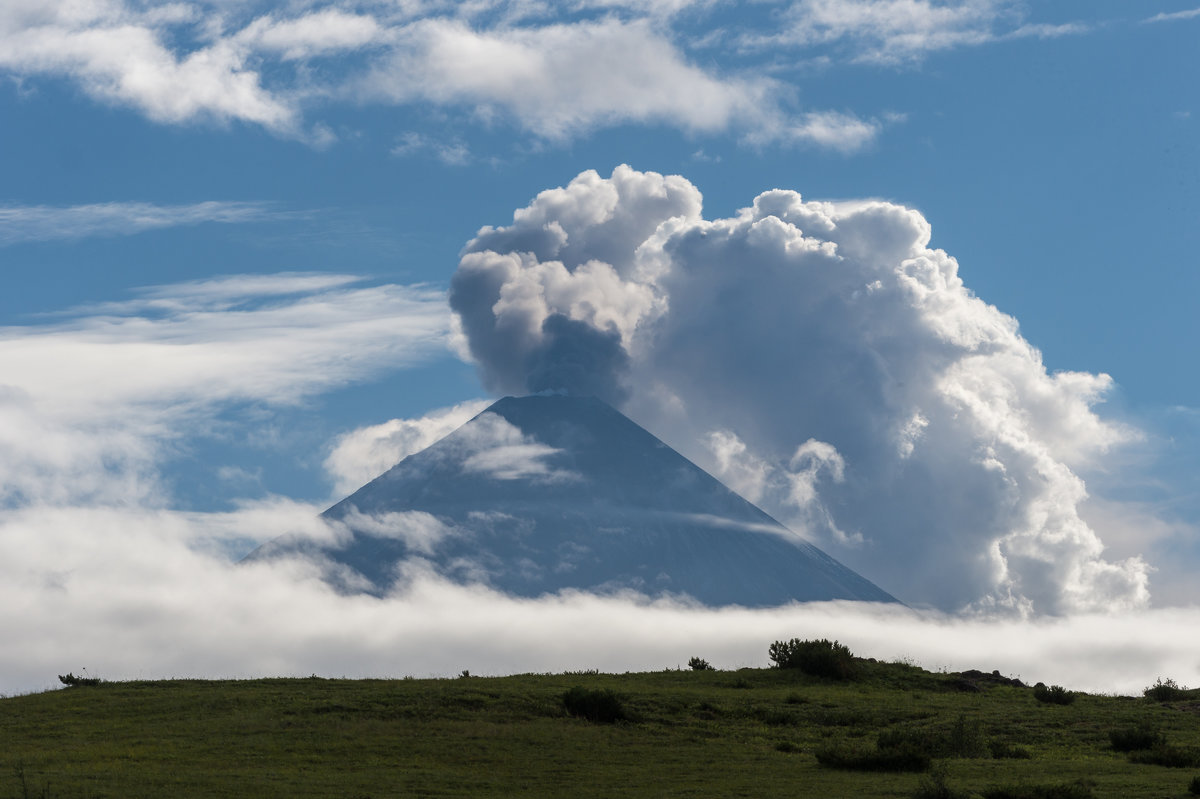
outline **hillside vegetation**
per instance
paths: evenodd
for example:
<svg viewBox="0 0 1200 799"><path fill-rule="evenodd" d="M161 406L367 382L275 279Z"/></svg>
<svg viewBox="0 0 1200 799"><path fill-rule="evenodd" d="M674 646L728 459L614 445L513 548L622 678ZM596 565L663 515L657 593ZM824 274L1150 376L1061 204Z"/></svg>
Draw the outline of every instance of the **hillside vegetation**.
<svg viewBox="0 0 1200 799"><path fill-rule="evenodd" d="M1150 696L1134 698L1076 694L1056 686L1028 687L994 673L935 674L910 665L859 659L834 643L777 641L770 653L780 668L720 671L693 657L689 669L624 675L577 673L429 680L268 679L239 681L82 682L68 674L66 690L0 699L0 797L354 797L467 796L588 797L868 797L1013 799L1187 797L1200 793L1200 693L1160 681Z"/></svg>

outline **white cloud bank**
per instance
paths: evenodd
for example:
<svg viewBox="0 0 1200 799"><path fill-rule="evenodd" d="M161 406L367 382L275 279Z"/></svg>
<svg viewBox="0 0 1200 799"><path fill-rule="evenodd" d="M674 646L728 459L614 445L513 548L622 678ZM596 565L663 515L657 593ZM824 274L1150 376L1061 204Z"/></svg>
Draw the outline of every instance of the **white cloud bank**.
<svg viewBox="0 0 1200 799"><path fill-rule="evenodd" d="M923 0L802 0L777 11L748 3L733 32L712 21L708 2L633 3L604 1L562 5L503 1L462 3L338 0L273 7L206 0L165 6L133 0L13 0L0 7L0 71L29 82L50 78L69 81L95 100L134 109L160 124L243 123L322 146L336 138L329 127L310 118L333 104L375 104L432 107L486 123L503 122L553 142L619 124L668 125L695 135L734 135L754 144L793 143L849 153L871 146L886 126L889 116L796 107L796 87L775 76L780 58L791 59L794 49L843 44L853 60L886 63L912 62L928 52L1015 36L1049 36L1078 31L1079 25L1028 24L1020 6L1010 0L961 0L942 4ZM416 132L396 145L400 154L429 150L448 163L464 163L471 155L463 142L435 146ZM737 57L711 44L739 40Z"/></svg>
<svg viewBox="0 0 1200 799"><path fill-rule="evenodd" d="M402 591L390 597L339 596L318 580L314 565L297 562L256 563L237 567L205 552L219 539L301 531L316 524L315 507L277 501L227 514L189 514L127 509L31 509L3 514L0 561L0 694L55 688L57 674L80 670L109 679L283 676L453 676L464 668L481 675L596 668L617 671L678 667L696 654L723 668L766 665L769 642L790 637L835 637L863 656L912 659L930 669L981 668L1083 690L1136 693L1162 675L1192 686L1200 681L1200 666L1189 634L1200 620L1200 611L1177 609L1035 621L964 619L896 607L843 603L816 603L769 610L705 609L672 602L573 594L528 600L448 584L414 570Z"/></svg>
<svg viewBox="0 0 1200 799"><path fill-rule="evenodd" d="M621 404L651 430L904 601L941 607L1059 614L1137 608L1148 603L1149 566L1137 556L1108 560L1100 537L1078 514L1087 493L1077 471L1136 434L1093 411L1112 381L1105 375L1046 371L1039 352L1020 336L1016 321L973 295L963 283L954 258L929 246L931 227L916 211L883 201L809 202L791 190L766 191L731 219L704 220L699 191L682 177L643 173L621 166L608 179L586 171L565 188L544 191L505 228L484 228L465 250L449 296L487 386L500 394L562 389L598 395Z"/></svg>

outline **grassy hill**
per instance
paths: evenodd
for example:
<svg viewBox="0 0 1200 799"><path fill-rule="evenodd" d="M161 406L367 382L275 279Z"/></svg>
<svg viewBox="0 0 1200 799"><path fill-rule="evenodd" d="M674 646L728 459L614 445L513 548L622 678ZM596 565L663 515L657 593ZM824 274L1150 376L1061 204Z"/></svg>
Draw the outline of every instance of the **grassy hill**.
<svg viewBox="0 0 1200 799"><path fill-rule="evenodd" d="M618 675L579 673L431 680L283 679L104 683L0 700L0 797L334 797L491 796L565 797L983 797L987 799L1105 797L1187 797L1200 790L1200 691L1161 690L1162 699L1076 695L1069 705L1038 700L1034 690L983 673L936 674L908 665L854 659L850 679L820 678L796 669L692 670ZM1041 690L1042 699L1071 697Z"/></svg>

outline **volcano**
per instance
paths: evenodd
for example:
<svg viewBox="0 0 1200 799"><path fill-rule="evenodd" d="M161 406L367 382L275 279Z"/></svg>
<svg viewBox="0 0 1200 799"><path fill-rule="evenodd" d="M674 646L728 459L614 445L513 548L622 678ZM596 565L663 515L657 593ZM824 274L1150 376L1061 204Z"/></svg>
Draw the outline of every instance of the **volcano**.
<svg viewBox="0 0 1200 799"><path fill-rule="evenodd" d="M266 543L248 557L256 559L301 555L320 559L339 589L384 595L411 566L430 569L456 582L482 584L515 596L534 597L570 589L603 593L631 590L651 596L672 595L708 605L774 606L796 601L849 600L893 602L897 599L808 543L602 400L575 396L539 395L503 398L434 445L408 457L323 513L335 536L325 542L288 535Z"/></svg>

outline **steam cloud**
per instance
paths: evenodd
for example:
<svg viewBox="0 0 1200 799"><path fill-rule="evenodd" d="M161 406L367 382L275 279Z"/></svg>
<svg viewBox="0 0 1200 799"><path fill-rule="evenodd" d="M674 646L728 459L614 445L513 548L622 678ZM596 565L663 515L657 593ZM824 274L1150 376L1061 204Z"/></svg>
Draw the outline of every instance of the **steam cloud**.
<svg viewBox="0 0 1200 799"><path fill-rule="evenodd" d="M1113 563L1103 557L1104 544L1077 512L1087 492L1078 471L1137 433L1100 418L1093 409L1112 383L1108 375L1046 371L1039 352L1019 334L1017 322L968 291L950 254L930 247L931 225L916 211L883 201L809 202L793 191L768 190L730 219L705 220L699 191L687 180L619 167L606 179L589 170L564 187L543 192L506 227L483 229L467 246L452 283L450 301L487 388L500 394L558 390L605 397L795 529L906 601L943 608L1057 614L1138 608L1149 602L1148 567L1139 557Z"/></svg>

